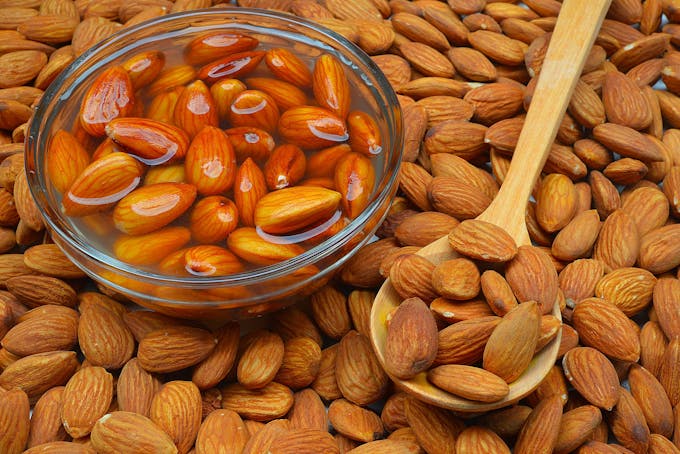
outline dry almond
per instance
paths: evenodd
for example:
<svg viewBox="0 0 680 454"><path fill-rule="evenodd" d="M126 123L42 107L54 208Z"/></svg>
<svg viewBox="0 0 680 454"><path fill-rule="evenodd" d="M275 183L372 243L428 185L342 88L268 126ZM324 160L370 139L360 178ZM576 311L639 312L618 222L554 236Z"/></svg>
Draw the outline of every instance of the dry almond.
<svg viewBox="0 0 680 454"><path fill-rule="evenodd" d="M652 300L652 296L657 280L650 272L643 269L631 267L632 268L620 268L611 272L606 275L599 281L595 290L595 296L602 298L607 301L614 302L627 316L631 317L647 308Z"/></svg>
<svg viewBox="0 0 680 454"><path fill-rule="evenodd" d="M16 324L6 333L1 342L3 348L16 355L27 356L38 353L51 352L57 350L69 350L73 348L77 340L77 334L79 318L76 311L65 308L63 310L53 311L40 317L34 317Z"/></svg>
<svg viewBox="0 0 680 454"><path fill-rule="evenodd" d="M519 434L514 449L517 454L526 454L538 452L550 452L554 449L559 433L562 416L562 398L558 395L554 395L544 399L536 406L528 417Z"/></svg>
<svg viewBox="0 0 680 454"><path fill-rule="evenodd" d="M282 417L289 411L293 404L293 392L287 387L275 382L271 382L264 387L256 390L250 390L237 383L229 384L222 389L222 407L228 410L232 410L236 412L244 418L251 419L257 421L268 421Z"/></svg>
<svg viewBox="0 0 680 454"><path fill-rule="evenodd" d="M187 453L193 446L201 424L201 398L200 393L196 385L189 381L171 381L164 384L154 397L151 403L149 418L172 438L179 453Z"/></svg>
<svg viewBox="0 0 680 454"><path fill-rule="evenodd" d="M606 352L609 356L626 361L635 361L639 360L640 346L639 339L636 331L636 327L617 306L599 298L588 298L577 304L572 316L573 327L579 332L580 340L586 345L594 347L601 351Z"/></svg>
<svg viewBox="0 0 680 454"><path fill-rule="evenodd" d="M70 378L64 390L61 417L65 430L74 438L84 437L90 433L98 419L105 415L111 403L113 395L113 377L104 368L92 366L81 369Z"/></svg>
<svg viewBox="0 0 680 454"><path fill-rule="evenodd" d="M533 357L538 339L540 327L540 310L538 304L534 301L529 301L521 304L506 314L493 331L486 344L483 357L483 367L509 383L517 379L524 371Z"/></svg>
<svg viewBox="0 0 680 454"><path fill-rule="evenodd" d="M248 439L247 429L243 421L239 415L233 411L227 410L219 409L212 412L208 415L200 426L196 443L195 450L197 454L205 454L219 450L223 452L241 452L245 446Z"/></svg>
<svg viewBox="0 0 680 454"><path fill-rule="evenodd" d="M623 446L635 452L643 452L647 450L649 442L650 431L644 418L643 412L629 391L621 387L619 400L614 410L609 416L608 422L612 433Z"/></svg>
<svg viewBox="0 0 680 454"><path fill-rule="evenodd" d="M505 380L492 373L480 368L471 366L450 364L438 366L428 371L427 378L431 382L436 386L448 392L466 399L483 402L495 402L504 398L509 392L509 388Z"/></svg>
<svg viewBox="0 0 680 454"><path fill-rule="evenodd" d="M166 453L170 454L179 452L178 451L171 438L160 428L145 416L134 413L122 411L116 411L105 415L96 422L90 438L92 445L98 452L109 454L117 453L124 454L131 454L139 450L150 452Z"/></svg>
<svg viewBox="0 0 680 454"><path fill-rule="evenodd" d="M160 380L143 369L139 364L138 358L133 358L125 364L121 371L116 384L116 393L119 409L123 411L128 411L140 414L148 417L152 400L159 389L161 385Z"/></svg>
<svg viewBox="0 0 680 454"><path fill-rule="evenodd" d="M432 282L432 274L435 268L434 264L424 257L414 254L401 255L396 258L390 268L389 273L391 284L402 299L417 297L428 303L438 296Z"/></svg>
<svg viewBox="0 0 680 454"><path fill-rule="evenodd" d="M303 428L327 431L329 426L329 421L325 406L319 395L312 388L306 388L294 394L294 403L287 416L290 423L290 427L297 429Z"/></svg>
<svg viewBox="0 0 680 454"><path fill-rule="evenodd" d="M640 249L640 240L636 225L633 221L622 209L618 209L608 216L601 228L600 233L594 248L593 258L602 261L605 266L610 269L614 269L633 266L637 260Z"/></svg>
<svg viewBox="0 0 680 454"><path fill-rule="evenodd" d="M674 240L680 236L680 227L676 224L671 224L650 231L641 238L640 245L640 250L638 260L639 266L653 273L658 274L669 271L680 264L680 256L678 253L678 243Z"/></svg>
<svg viewBox="0 0 680 454"><path fill-rule="evenodd" d="M557 296L558 282L557 272L549 256L541 250L532 246L519 246L517 255L506 266L505 277L512 289L519 302L534 301L538 303L540 313L547 314L552 310Z"/></svg>
<svg viewBox="0 0 680 454"><path fill-rule="evenodd" d="M334 429L343 435L351 439L366 443L377 439L381 437L383 433L383 425L380 417L371 410L363 408L344 399L337 399L331 403L328 409L328 417Z"/></svg>
<svg viewBox="0 0 680 454"><path fill-rule="evenodd" d="M51 389L42 395L33 408L30 431L28 439L28 447L31 448L45 443L61 441L67 440L69 436L66 432L62 424L60 412L62 407L63 386L59 386Z"/></svg>
<svg viewBox="0 0 680 454"><path fill-rule="evenodd" d="M670 437L673 432L673 412L671 404L662 385L653 374L643 367L636 364L630 368L628 377L631 393L638 404L644 415L650 430L654 433L660 434L666 437Z"/></svg>
<svg viewBox="0 0 680 454"><path fill-rule="evenodd" d="M352 330L341 339L337 352L335 368L335 374L338 388L346 399L358 405L366 405L375 402L385 395L389 381L387 376L381 367L367 337Z"/></svg>
<svg viewBox="0 0 680 454"><path fill-rule="evenodd" d="M578 214L566 225L559 231L552 244L551 249L552 255L561 260L575 260L581 258L586 257L592 249L600 232L601 224L599 216L596 210L587 210Z"/></svg>
<svg viewBox="0 0 680 454"><path fill-rule="evenodd" d="M153 331L148 334L140 341L137 354L141 367L150 372L161 373L177 371L196 364L208 357L215 347L217 341L211 333L203 329L181 326L172 326Z"/></svg>
<svg viewBox="0 0 680 454"><path fill-rule="evenodd" d="M78 329L78 337L79 343L85 357L92 365L101 366L107 369L120 369L132 356L135 346L134 339L132 334L120 316L107 308L102 306L90 306L82 313Z"/></svg>
<svg viewBox="0 0 680 454"><path fill-rule="evenodd" d="M680 383L680 375L678 372L678 365L680 362L680 341L674 337L670 341L663 355L658 375L659 382L662 384L671 403L675 407L680 401L680 393L678 390L678 383Z"/></svg>
<svg viewBox="0 0 680 454"><path fill-rule="evenodd" d="M501 228L493 224L484 221L476 220L465 220L453 229L449 235L448 240L452 248L457 252L463 255L474 259L493 262L502 262L511 260L517 254L517 247L513 239Z"/></svg>
<svg viewBox="0 0 680 454"><path fill-rule="evenodd" d="M455 441L457 436L464 430L465 426L461 420L446 410L419 401L413 398L409 397L405 403L406 416L408 424L413 430L419 445L427 452L452 452L455 447Z"/></svg>
<svg viewBox="0 0 680 454"><path fill-rule="evenodd" d="M16 454L23 452L29 436L30 417L29 413L30 411L29 400L25 392L20 389L14 389L2 393L2 398L0 401L0 449L3 453Z"/></svg>
<svg viewBox="0 0 680 454"><path fill-rule="evenodd" d="M76 358L76 353L72 351L56 351L47 353L41 353L20 358L6 367L0 375L0 387L7 389L19 388L26 392L31 400L35 401L45 392L54 387L64 385L74 373L79 364Z"/></svg>
<svg viewBox="0 0 680 454"><path fill-rule="evenodd" d="M438 349L437 329L436 322L427 305L420 298L409 298L401 303L393 314L387 329L387 336L385 344L385 369L392 375L400 379L409 379L428 369L435 359ZM412 341L416 336L421 340L417 343Z"/></svg>

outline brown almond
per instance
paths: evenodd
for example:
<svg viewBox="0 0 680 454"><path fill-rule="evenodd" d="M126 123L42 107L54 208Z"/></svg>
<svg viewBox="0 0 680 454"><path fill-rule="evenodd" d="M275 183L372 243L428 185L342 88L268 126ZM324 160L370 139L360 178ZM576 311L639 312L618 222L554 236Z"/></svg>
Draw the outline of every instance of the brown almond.
<svg viewBox="0 0 680 454"><path fill-rule="evenodd" d="M401 303L393 314L387 329L387 335L385 343L385 369L392 375L400 379L409 379L428 369L437 355L438 347L437 326L434 317L425 303L420 298L409 298ZM417 337L419 342L411 341Z"/></svg>
<svg viewBox="0 0 680 454"><path fill-rule="evenodd" d="M78 329L78 341L85 357L92 365L101 366L107 369L120 369L133 355L135 344L133 336L121 317L106 307L93 305L82 312Z"/></svg>
<svg viewBox="0 0 680 454"><path fill-rule="evenodd" d="M203 329L188 327L169 327L159 329L149 333L140 341L137 356L142 367L149 372L162 373L177 371L196 364L208 357L215 347L217 341L211 333Z"/></svg>
<svg viewBox="0 0 680 454"><path fill-rule="evenodd" d="M546 314L552 311L557 297L558 281L557 272L549 256L541 250L532 246L519 246L517 255L506 265L505 276L519 302L534 301L538 303L540 312Z"/></svg>
<svg viewBox="0 0 680 454"><path fill-rule="evenodd" d="M638 361L640 352L640 344L635 324L615 305L599 298L587 298L576 305L572 315L572 325L578 331L581 342L585 345L596 348L602 352L606 352L608 356L625 361Z"/></svg>
<svg viewBox="0 0 680 454"><path fill-rule="evenodd" d="M344 398L358 405L367 405L380 399L386 393L389 380L378 361L367 337L353 330L345 335L341 340L338 348L335 367L335 375L338 387Z"/></svg>
<svg viewBox="0 0 680 454"><path fill-rule="evenodd" d="M616 404L619 398L619 381L614 367L607 357L595 349L588 347L576 347L565 354L562 363L565 375L571 385L590 403L609 412Z"/></svg>
<svg viewBox="0 0 680 454"><path fill-rule="evenodd" d="M111 403L113 395L113 376L103 368L93 366L80 369L68 382L64 390L61 417L65 430L74 438L84 437L90 433L98 419L105 415Z"/></svg>
<svg viewBox="0 0 680 454"><path fill-rule="evenodd" d="M503 379L510 384L519 377L529 365L535 351L540 328L540 310L538 304L534 301L530 301L521 304L506 314L492 333L485 346L483 357L483 367Z"/></svg>
<svg viewBox="0 0 680 454"><path fill-rule="evenodd" d="M483 221L470 219L463 221L451 231L448 237L449 245L457 252L462 255L478 260L493 262L504 262L513 259L517 253L517 246L511 236L501 228L493 224Z"/></svg>
<svg viewBox="0 0 680 454"><path fill-rule="evenodd" d="M189 381L171 381L164 384L154 397L151 404L149 418L172 438L175 445L180 453L187 453L194 445L201 423L201 395L196 385Z"/></svg>

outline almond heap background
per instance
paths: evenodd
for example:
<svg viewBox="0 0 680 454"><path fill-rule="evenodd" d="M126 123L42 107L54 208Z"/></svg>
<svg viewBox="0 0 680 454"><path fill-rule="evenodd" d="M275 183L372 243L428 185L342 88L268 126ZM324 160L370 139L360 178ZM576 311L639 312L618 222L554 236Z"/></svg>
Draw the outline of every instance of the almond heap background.
<svg viewBox="0 0 680 454"><path fill-rule="evenodd" d="M556 0L514 2L475 0L291 0L253 0L239 5L288 11L330 27L371 54L399 95L404 110L406 142L398 197L379 233L380 239L361 250L333 283L312 296L309 303L270 316L259 329L242 336L236 322L215 329L133 308L102 293L83 290L89 282L51 243L28 191L23 165L23 140L32 108L51 81L77 56L99 40L124 27L171 12L225 5L202 0L46 0L0 0L0 251L0 430L0 452L79 453L173 452L282 453L469 453L488 452L543 453L677 453L680 442L680 175L680 24L680 0L614 0L585 68L526 215L532 240L554 258L564 319L560 359L539 389L515 406L482 415L459 415L424 404L394 390L371 349L367 322L373 298L395 260L444 235L465 219L474 218L490 203L505 175L560 6ZM462 339L484 344L483 333L469 329L481 317L502 317L513 298L498 299L502 280L464 300L431 306L441 329L449 325Z"/></svg>

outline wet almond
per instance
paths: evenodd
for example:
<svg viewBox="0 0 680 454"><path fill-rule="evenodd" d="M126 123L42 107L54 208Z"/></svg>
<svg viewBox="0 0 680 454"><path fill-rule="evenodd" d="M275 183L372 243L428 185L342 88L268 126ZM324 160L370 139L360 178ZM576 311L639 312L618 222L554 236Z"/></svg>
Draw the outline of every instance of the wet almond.
<svg viewBox="0 0 680 454"><path fill-rule="evenodd" d="M119 230L130 235L138 235L152 232L165 226L186 212L193 203L196 197L196 187L190 184L182 183L159 183L143 186L133 191L118 202L113 211L113 221Z"/></svg>

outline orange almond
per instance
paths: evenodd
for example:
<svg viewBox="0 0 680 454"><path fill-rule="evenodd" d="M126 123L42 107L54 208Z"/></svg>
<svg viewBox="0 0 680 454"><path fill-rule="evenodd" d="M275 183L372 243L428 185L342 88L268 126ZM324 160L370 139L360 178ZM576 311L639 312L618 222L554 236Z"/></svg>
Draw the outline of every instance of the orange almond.
<svg viewBox="0 0 680 454"><path fill-rule="evenodd" d="M132 81L127 71L122 66L113 66L101 73L92 83L84 96L80 112L80 123L87 133L93 136L101 137L105 135L105 127L112 119L129 116L134 107L134 93Z"/></svg>
<svg viewBox="0 0 680 454"><path fill-rule="evenodd" d="M129 235L137 235L146 234L161 229L186 212L196 198L196 187L190 184L182 183L168 183L146 185L134 190L119 201L113 211L113 220L118 230Z"/></svg>

